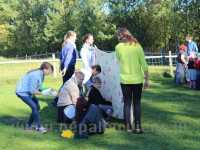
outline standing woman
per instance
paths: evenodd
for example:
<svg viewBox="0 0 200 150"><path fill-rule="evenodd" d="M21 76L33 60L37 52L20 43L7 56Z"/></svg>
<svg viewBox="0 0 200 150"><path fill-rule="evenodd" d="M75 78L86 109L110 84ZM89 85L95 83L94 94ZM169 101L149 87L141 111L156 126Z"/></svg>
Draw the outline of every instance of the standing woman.
<svg viewBox="0 0 200 150"><path fill-rule="evenodd" d="M84 43L81 49L80 53L83 63L84 66L82 70L84 73L85 77L83 83L85 84L90 78L92 74L92 66L95 65L95 47L93 46L94 40L94 38L92 34L89 33L87 34L83 37L83 41Z"/></svg>
<svg viewBox="0 0 200 150"><path fill-rule="evenodd" d="M115 47L116 53L117 58L120 66L120 79L124 102L124 121L127 132L131 132L138 133L138 134L143 133L141 126L141 97L143 85L144 82L144 88L148 88L148 68L147 64L145 60L143 49L139 43L126 28L119 28L117 33L118 41L119 39L119 44ZM131 120L131 105L133 102L133 111L135 128L133 131Z"/></svg>
<svg viewBox="0 0 200 150"><path fill-rule="evenodd" d="M73 31L68 31L66 35L64 37L64 41L62 45L62 48L60 56L60 65L61 73L63 77L63 84L72 77L73 73L74 74L76 62L77 57L78 57L75 43L76 39L76 33Z"/></svg>
<svg viewBox="0 0 200 150"><path fill-rule="evenodd" d="M35 120L36 126L36 130L42 133L48 132L46 131L48 130L41 126L40 119L39 110L40 108L38 100L36 97L36 95L40 95L41 93L39 90L46 75L52 74L53 70L54 70L53 66L49 63L47 62L45 62L41 64L40 68L30 71L26 74L22 78L18 83L16 89L16 95L25 103L31 108L32 112L29 119L26 130L32 130L32 124Z"/></svg>

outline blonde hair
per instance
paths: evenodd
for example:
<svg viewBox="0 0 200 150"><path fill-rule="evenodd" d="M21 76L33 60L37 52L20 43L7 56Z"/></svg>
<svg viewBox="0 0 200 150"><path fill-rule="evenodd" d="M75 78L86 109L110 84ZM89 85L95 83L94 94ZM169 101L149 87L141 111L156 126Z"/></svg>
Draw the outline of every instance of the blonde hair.
<svg viewBox="0 0 200 150"><path fill-rule="evenodd" d="M64 45L68 42L69 38L77 34L76 33L76 32L71 30L69 31L65 34L63 44L62 42L62 47L64 47Z"/></svg>

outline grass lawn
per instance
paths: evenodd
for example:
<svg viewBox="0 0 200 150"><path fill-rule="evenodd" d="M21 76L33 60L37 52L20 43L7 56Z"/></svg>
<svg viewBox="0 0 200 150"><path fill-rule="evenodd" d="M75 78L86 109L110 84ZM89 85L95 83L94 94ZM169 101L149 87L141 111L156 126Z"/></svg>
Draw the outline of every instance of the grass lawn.
<svg viewBox="0 0 200 150"><path fill-rule="evenodd" d="M176 87L173 83L173 79L169 78L163 78L162 75L164 69L160 67L150 67L151 87L144 92L142 100L142 114L143 126L145 133L141 135L136 135L112 128L107 129L104 135L98 135L92 136L87 140L81 140L65 139L61 138L58 124L56 124L56 110L50 105L51 99L45 99L44 97L40 97L41 111L41 115L43 123L50 123L54 124L54 130L51 131L44 135L37 133L24 131L22 127L14 127L18 123L27 120L30 113L30 109L22 101L16 97L14 92L17 79L28 70L39 65L40 64L30 64L26 65L20 64L15 65L0 65L0 150L62 150L66 149L71 150L75 150L79 149L86 150L96 150L94 149L103 150L149 150L200 150L200 91L193 91L185 87ZM61 82L60 77L55 78L49 77L45 80L45 84L50 87L58 88ZM114 125L123 126L123 123L114 121Z"/></svg>

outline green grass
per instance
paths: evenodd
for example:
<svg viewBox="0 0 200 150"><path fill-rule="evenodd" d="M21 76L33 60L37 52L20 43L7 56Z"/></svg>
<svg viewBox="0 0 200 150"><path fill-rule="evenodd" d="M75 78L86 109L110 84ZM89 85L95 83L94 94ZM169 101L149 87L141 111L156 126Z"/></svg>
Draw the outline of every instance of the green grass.
<svg viewBox="0 0 200 150"><path fill-rule="evenodd" d="M146 133L142 135L135 135L112 128L107 129L104 135L98 135L92 136L87 140L81 140L65 139L61 138L58 124L56 124L56 109L50 106L51 99L45 99L44 97L40 97L41 111L41 116L44 123L53 123L55 129L44 135L37 133L30 133L25 131L19 126L15 127L14 124L21 122L26 120L31 110L21 101L16 97L14 92L16 83L20 76L30 69L38 66L40 64L33 64L25 65L19 64L17 65L1 65L0 68L1 71L0 76L0 149L13 150L15 149L20 150L75 150L79 149L92 150L98 149L99 150L135 150L133 149L142 150L200 150L200 93L199 91L193 91L185 87L176 87L173 83L173 79L169 78L163 78L162 74L165 69L162 67L150 67L151 87L144 92L142 100L142 113L143 127ZM61 82L59 75L57 78L49 77L45 80L45 84L50 87L58 88ZM115 121L114 124L119 126L123 126L122 122Z"/></svg>

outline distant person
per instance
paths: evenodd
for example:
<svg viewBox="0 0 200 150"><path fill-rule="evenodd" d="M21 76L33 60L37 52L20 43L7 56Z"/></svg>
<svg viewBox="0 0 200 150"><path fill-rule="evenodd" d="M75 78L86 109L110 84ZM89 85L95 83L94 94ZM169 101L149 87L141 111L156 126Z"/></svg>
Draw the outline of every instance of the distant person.
<svg viewBox="0 0 200 150"><path fill-rule="evenodd" d="M30 116L29 120L27 124L26 130L31 130L33 129L32 124L34 121L36 125L36 131L43 133L47 132L47 129L41 126L40 117L39 112L40 108L38 100L36 97L36 95L40 95L42 93L39 91L44 79L44 77L52 73L54 69L52 65L50 63L46 62L45 62L41 64L40 68L33 70L29 71L28 73L23 76L17 84L16 91L16 95L25 103L31 108L32 112Z"/></svg>
<svg viewBox="0 0 200 150"><path fill-rule="evenodd" d="M189 56L193 53L197 54L198 52L198 48L196 42L193 41L193 37L191 35L187 35L186 37L187 45L187 52L188 56Z"/></svg>
<svg viewBox="0 0 200 150"><path fill-rule="evenodd" d="M94 41L94 38L92 34L90 33L86 34L83 38L83 42L84 42L82 47L80 51L80 55L83 63L82 73L83 71L85 75L84 83L83 81L84 84L90 79L92 70L92 66L94 66L96 62L95 61L95 48L97 48L93 45Z"/></svg>
<svg viewBox="0 0 200 150"><path fill-rule="evenodd" d="M144 81L144 88L148 88L148 67L145 58L144 54L143 49L139 43L126 28L119 28L117 32L117 35L119 42L115 48L117 60L118 60L120 68L120 79L124 102L124 121L127 132L131 132L139 134L144 132L143 131L141 125L141 98L143 83ZM135 128L133 131L131 120L131 105L133 104L134 120Z"/></svg>
<svg viewBox="0 0 200 150"><path fill-rule="evenodd" d="M196 89L196 85L197 75L197 71L195 67L195 63L197 59L197 56L195 52L192 52L189 57L188 67L189 81L189 87L192 89Z"/></svg>
<svg viewBox="0 0 200 150"><path fill-rule="evenodd" d="M196 89L199 90L200 90L200 57L199 55L195 62L195 67L197 72L196 85Z"/></svg>
<svg viewBox="0 0 200 150"><path fill-rule="evenodd" d="M71 123L72 120L69 119L65 116L64 111L65 108L70 105L76 105L77 100L80 96L80 93L79 86L81 86L84 79L84 75L83 73L78 71L79 72L75 72L74 76L64 83L64 84L60 90L59 95L58 93L58 98L57 105L58 109L57 122L62 123Z"/></svg>
<svg viewBox="0 0 200 150"><path fill-rule="evenodd" d="M87 100L86 100L82 97L80 97L77 102L76 109L76 121L77 127L76 138L86 138L91 134L102 134L105 132L106 126L106 121L110 118L112 114L112 109L111 111L110 107L101 107L101 105L89 104Z"/></svg>
<svg viewBox="0 0 200 150"><path fill-rule="evenodd" d="M101 66L99 65L95 65L90 68L92 68L91 71L91 75L89 79L89 80L86 81L84 85L85 85L85 93L87 93L93 84L93 78L97 76L101 73Z"/></svg>
<svg viewBox="0 0 200 150"><path fill-rule="evenodd" d="M182 84L186 82L186 74L188 61L187 50L187 46L186 46L183 44L179 46L179 50L177 60L176 70L175 79L175 83L178 85Z"/></svg>
<svg viewBox="0 0 200 150"><path fill-rule="evenodd" d="M73 73L74 74L76 62L77 56L78 58L78 53L77 53L75 41L76 41L76 33L73 31L68 31L66 35L64 37L64 41L62 45L62 48L60 56L60 67L61 73L63 77L63 84L72 77Z"/></svg>
<svg viewBox="0 0 200 150"><path fill-rule="evenodd" d="M102 105L107 105L112 106L112 103L104 99L103 96L102 96L100 91L102 86L102 82L100 78L99 77L95 77L91 80L93 80L93 85L92 85L90 90L88 92L88 102L89 104Z"/></svg>

